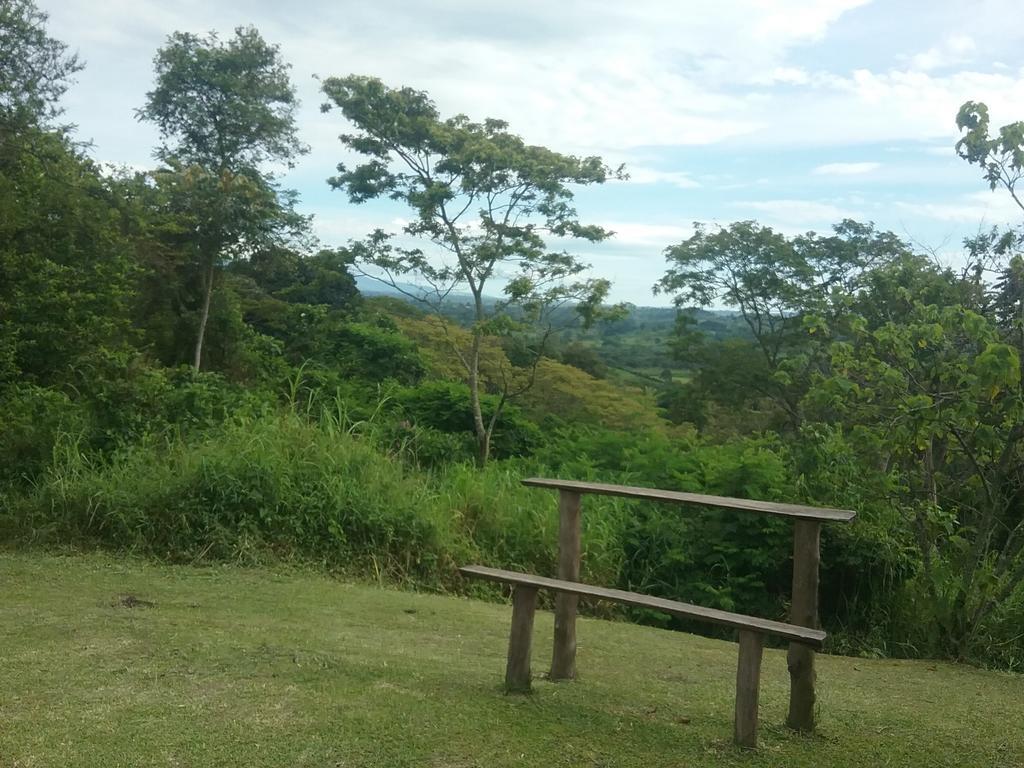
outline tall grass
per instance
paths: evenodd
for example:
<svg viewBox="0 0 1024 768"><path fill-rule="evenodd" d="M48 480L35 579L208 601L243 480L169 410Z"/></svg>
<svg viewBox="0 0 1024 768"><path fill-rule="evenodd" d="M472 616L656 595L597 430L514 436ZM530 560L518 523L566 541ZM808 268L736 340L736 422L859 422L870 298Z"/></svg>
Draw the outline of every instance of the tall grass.
<svg viewBox="0 0 1024 768"><path fill-rule="evenodd" d="M521 487L518 473L511 465L494 464L483 471L457 463L430 472L412 468L377 440L371 420L352 421L339 411L329 418L291 411L232 423L195 443L178 440L129 448L102 462L92 460L72 442L62 444L52 463L28 493L13 498L0 516L0 527L7 535L43 543L99 546L177 561L224 560L261 563L270 559L300 559L362 576L445 588L457 583L457 566L473 561L549 574L556 569L557 509L551 494ZM592 578L609 583L617 582L621 555L619 532L622 505L596 499L585 514L585 566Z"/></svg>

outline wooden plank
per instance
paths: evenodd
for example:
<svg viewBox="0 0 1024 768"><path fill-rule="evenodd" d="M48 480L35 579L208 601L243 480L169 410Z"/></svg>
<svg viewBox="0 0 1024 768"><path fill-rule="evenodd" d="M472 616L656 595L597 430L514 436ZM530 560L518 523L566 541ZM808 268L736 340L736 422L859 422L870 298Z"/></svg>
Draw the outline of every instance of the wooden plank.
<svg viewBox="0 0 1024 768"><path fill-rule="evenodd" d="M523 485L584 493L607 495L669 503L690 503L713 507L760 512L803 519L833 522L849 522L857 516L855 511L725 497L608 484L537 478L529 478L522 481Z"/></svg>
<svg viewBox="0 0 1024 768"><path fill-rule="evenodd" d="M552 681L574 679L576 675L576 620L578 596L567 592L559 592L556 596L552 661L549 676ZM578 582L580 577L581 541L581 496L577 492L562 490L559 494L559 555L558 578L563 581Z"/></svg>
<svg viewBox="0 0 1024 768"><path fill-rule="evenodd" d="M827 637L824 631L779 622L631 592L554 579L481 566L473 565L461 567L459 571L465 575L510 584L522 584L538 588L566 592L584 597L590 597L653 609L677 616L740 629L750 630L819 648Z"/></svg>
<svg viewBox="0 0 1024 768"><path fill-rule="evenodd" d="M509 693L528 693L531 689L531 654L533 629L538 589L527 585L518 585L514 588L512 597L513 609L506 669L505 690Z"/></svg>
<svg viewBox="0 0 1024 768"><path fill-rule="evenodd" d="M819 624L818 603L820 549L820 521L798 520L794 527L793 576L790 620L792 624L817 629ZM790 704L786 723L789 728L803 732L814 731L815 683L815 652L805 645L791 644L787 656L787 664L790 676Z"/></svg>
<svg viewBox="0 0 1024 768"><path fill-rule="evenodd" d="M752 750L757 747L759 685L763 646L763 635L757 632L741 630L739 636L738 664L737 669L734 732L734 740L737 745Z"/></svg>

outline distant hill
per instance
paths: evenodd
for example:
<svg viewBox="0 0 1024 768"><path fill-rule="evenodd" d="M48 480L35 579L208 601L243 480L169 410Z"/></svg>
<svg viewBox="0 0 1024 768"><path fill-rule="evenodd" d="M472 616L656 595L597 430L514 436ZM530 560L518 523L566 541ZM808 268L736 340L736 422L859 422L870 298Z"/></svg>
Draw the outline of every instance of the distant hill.
<svg viewBox="0 0 1024 768"><path fill-rule="evenodd" d="M678 310L674 307L652 307L629 305L629 314L621 320L597 324L589 329L573 328L567 330L559 340L562 345L577 342L592 348L606 365L618 372L615 376L629 383L646 385L665 376L666 371L679 370L670 350L670 342L676 333ZM695 319L695 328L711 340L750 337L750 332L738 311L691 308L682 310ZM401 299L422 308L409 294L416 295L423 290L412 283L399 283L400 290L372 279L360 276L356 279L360 291L368 296L383 296ZM440 308L443 314L462 326L469 326L474 320L473 296L464 292L451 294ZM573 326L572 307L560 309L565 317L553 319L556 325ZM485 297L489 309L499 300L494 297ZM557 359L558 353L551 350Z"/></svg>
<svg viewBox="0 0 1024 768"><path fill-rule="evenodd" d="M629 318L613 324L623 329L619 332L630 332L638 326L648 329L674 326L678 310L673 307L654 307L629 305ZM390 296L412 301L410 295L424 294L424 289L412 283L403 282L397 283L397 288L363 275L356 275L355 280L360 292L368 296ZM707 324L713 328L732 326L739 317L739 313L733 310L701 309L694 308L685 310L697 319L699 325L703 326ZM452 307L451 316L461 320L461 314L457 308L470 306L473 300L472 295L467 292L454 292L448 296L446 303ZM499 297L485 296L484 301L489 307L499 301Z"/></svg>

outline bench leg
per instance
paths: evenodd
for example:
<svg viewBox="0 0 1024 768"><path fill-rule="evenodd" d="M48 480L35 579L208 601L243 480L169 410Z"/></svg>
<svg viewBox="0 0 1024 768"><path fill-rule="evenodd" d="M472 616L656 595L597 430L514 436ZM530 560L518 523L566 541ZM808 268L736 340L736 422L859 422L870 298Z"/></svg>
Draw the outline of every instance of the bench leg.
<svg viewBox="0 0 1024 768"><path fill-rule="evenodd" d="M537 600L537 588L521 585L514 587L512 599L513 607L505 683L506 691L510 693L528 693L531 688L531 654L533 627Z"/></svg>
<svg viewBox="0 0 1024 768"><path fill-rule="evenodd" d="M791 612L791 623L815 629L818 625L818 594L820 547L820 522L811 520L797 520L794 527L793 577ZM815 727L815 653L813 649L798 643L790 643L787 658L787 664L790 676L790 701L786 725L791 729L802 732L812 732Z"/></svg>
<svg viewBox="0 0 1024 768"><path fill-rule="evenodd" d="M760 633L744 630L739 630L739 647L736 690L734 733L734 740L737 745L744 748L753 749L757 747L759 683L763 646L763 637Z"/></svg>
<svg viewBox="0 0 1024 768"><path fill-rule="evenodd" d="M551 668L548 676L551 681L564 680L573 680L576 676L576 666L575 662L576 646L576 618L578 602L578 596L562 593L558 593L555 598L554 639L553 651Z"/></svg>
<svg viewBox="0 0 1024 768"><path fill-rule="evenodd" d="M815 729L815 704L816 700L815 685L816 674L815 669L815 653L813 649L798 643L790 642L787 656L787 665L790 676L790 703L786 726L795 731L809 733Z"/></svg>
<svg viewBox="0 0 1024 768"><path fill-rule="evenodd" d="M549 679L553 681L574 679L576 675L576 619L579 596L559 593L555 597L554 642ZM558 578L567 581L579 582L581 553L581 498L579 493L562 490L559 497L559 555Z"/></svg>

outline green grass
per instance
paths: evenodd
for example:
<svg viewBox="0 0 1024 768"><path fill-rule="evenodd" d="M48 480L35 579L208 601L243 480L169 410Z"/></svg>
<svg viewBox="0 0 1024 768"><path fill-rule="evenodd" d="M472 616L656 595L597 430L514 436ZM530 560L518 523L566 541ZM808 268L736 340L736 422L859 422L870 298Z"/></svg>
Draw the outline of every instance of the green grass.
<svg viewBox="0 0 1024 768"><path fill-rule="evenodd" d="M506 766L972 766L998 768L1024 765L1024 677L939 663L820 657L819 662L820 735L811 738L794 736L781 727L788 692L784 652L768 650L762 675L761 748L752 755L730 745L736 648L735 644L622 623L581 619L578 682L554 684L538 679L531 697L504 696L500 691L510 612L506 605L350 584L306 572L213 567L166 566L94 556L61 557L0 553L0 767L40 766L345 766L417 766L455 768ZM544 671L550 648L551 614L538 614L534 674ZM154 605L125 607L119 599L128 594Z"/></svg>

